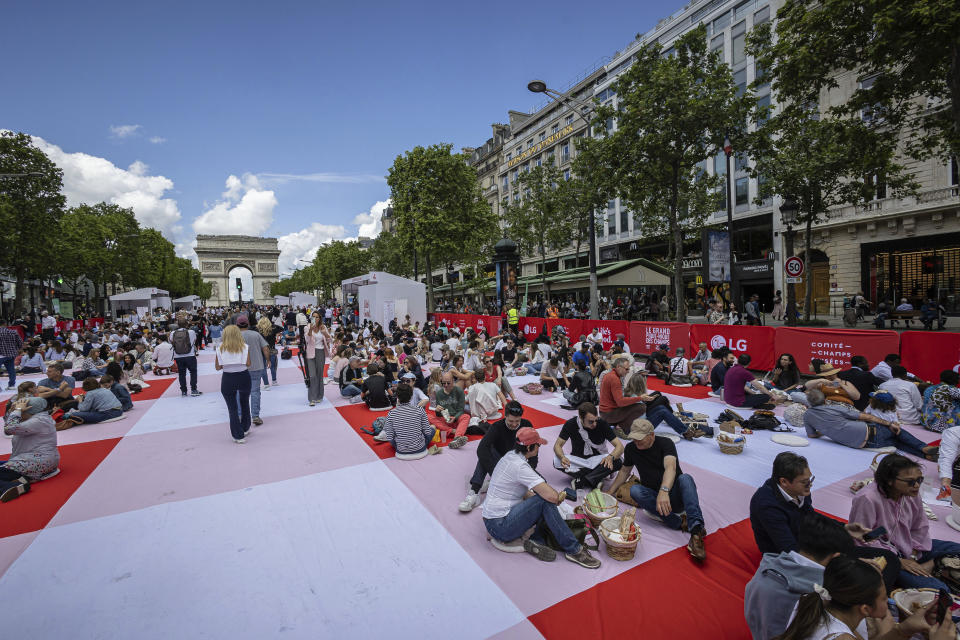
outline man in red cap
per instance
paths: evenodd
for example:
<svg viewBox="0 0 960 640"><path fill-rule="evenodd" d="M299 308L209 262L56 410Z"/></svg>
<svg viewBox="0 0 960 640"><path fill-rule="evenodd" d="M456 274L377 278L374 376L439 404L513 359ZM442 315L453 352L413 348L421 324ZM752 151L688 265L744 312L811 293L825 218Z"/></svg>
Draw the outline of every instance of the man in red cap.
<svg viewBox="0 0 960 640"><path fill-rule="evenodd" d="M579 543L566 524L557 506L567 495L553 488L530 466L528 459L537 456L540 446L548 443L533 428L524 427L517 430L515 448L503 456L494 469L482 511L485 527L493 539L504 543L519 539L530 527L536 527L535 532L523 544L524 550L540 560L553 562L557 553L546 544L545 533L549 529L569 560L586 568L599 569L600 561L591 555L584 545Z"/></svg>

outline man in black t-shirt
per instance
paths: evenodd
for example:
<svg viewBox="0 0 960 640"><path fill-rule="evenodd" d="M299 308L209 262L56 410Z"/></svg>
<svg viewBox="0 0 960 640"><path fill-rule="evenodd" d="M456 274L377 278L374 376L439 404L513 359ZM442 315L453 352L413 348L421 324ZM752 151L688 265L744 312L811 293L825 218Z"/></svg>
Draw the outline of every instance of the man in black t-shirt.
<svg viewBox="0 0 960 640"><path fill-rule="evenodd" d="M691 476L682 472L678 461L676 447L671 439L654 434L654 426L647 420L640 418L633 422L627 438L632 441L625 447L623 465L608 492L613 495L630 475L635 466L639 476L639 482L630 488L630 496L639 507L662 520L669 528L690 531L690 540L687 546L688 551L695 560L703 561L706 556L704 545L705 528L695 483Z"/></svg>
<svg viewBox="0 0 960 640"><path fill-rule="evenodd" d="M597 487L608 476L622 467L623 445L615 435L613 429L606 421L599 419L597 407L589 402L584 402L578 406L578 415L565 423L553 447L555 456L554 466L573 478L571 486L575 491L580 488L591 489ZM569 439L571 446L570 458L564 454L563 447Z"/></svg>
<svg viewBox="0 0 960 640"><path fill-rule="evenodd" d="M371 410L378 410L388 409L395 405L396 401L393 395L393 391L390 387L389 383L376 363L371 363L368 367L367 371L369 375L363 383L361 387L361 396Z"/></svg>
<svg viewBox="0 0 960 640"><path fill-rule="evenodd" d="M500 353L506 366L514 366L517 355L517 350L515 342L512 337L505 337L505 346L500 349Z"/></svg>

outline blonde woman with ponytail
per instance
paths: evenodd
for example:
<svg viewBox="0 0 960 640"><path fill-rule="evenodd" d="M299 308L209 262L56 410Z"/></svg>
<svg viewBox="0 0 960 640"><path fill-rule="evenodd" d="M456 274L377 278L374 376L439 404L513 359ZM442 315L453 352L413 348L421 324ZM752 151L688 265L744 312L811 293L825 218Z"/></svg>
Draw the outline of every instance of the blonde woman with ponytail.
<svg viewBox="0 0 960 640"><path fill-rule="evenodd" d="M221 383L221 391L227 406L231 434L237 444L244 444L246 435L251 426L251 409L250 405L251 379L249 372L250 360L249 346L245 342L237 325L231 324L224 328L222 340L215 350L215 369L223 372Z"/></svg>

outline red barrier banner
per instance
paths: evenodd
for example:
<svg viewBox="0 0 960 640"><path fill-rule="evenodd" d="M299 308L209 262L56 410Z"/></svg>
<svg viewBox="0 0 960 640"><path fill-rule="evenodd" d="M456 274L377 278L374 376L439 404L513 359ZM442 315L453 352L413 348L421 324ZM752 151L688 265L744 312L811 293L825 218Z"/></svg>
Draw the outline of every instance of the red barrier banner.
<svg viewBox="0 0 960 640"><path fill-rule="evenodd" d="M629 337L630 329L629 322L622 320L611 320L595 322L596 321L583 321L584 330L591 332L594 327L598 327L602 338L602 342L604 350L610 350L612 347L618 333L623 335L631 349L633 348L632 343L629 342Z"/></svg>
<svg viewBox="0 0 960 640"><path fill-rule="evenodd" d="M549 337L549 328L546 327L547 320L543 318L533 317L519 317L519 328L528 342L534 340L539 336L541 332L545 332Z"/></svg>
<svg viewBox="0 0 960 640"><path fill-rule="evenodd" d="M849 368L851 356L861 355L867 358L871 366L882 360L887 354L899 352L900 340L898 333L890 330L851 330L797 327L777 327L775 335L775 348L777 353L789 353L793 355L801 371L808 371L810 360L817 358L825 361L841 369Z"/></svg>
<svg viewBox="0 0 960 640"><path fill-rule="evenodd" d="M580 335L585 335L591 332L587 327L587 321L583 321L578 319L546 319L549 335L552 335L555 327L562 326L564 329L571 345L579 340Z"/></svg>
<svg viewBox="0 0 960 640"><path fill-rule="evenodd" d="M499 316L474 316L477 318L475 326L475 330L485 329L490 336L500 334L502 318Z"/></svg>
<svg viewBox="0 0 960 640"><path fill-rule="evenodd" d="M501 318L498 316L493 316L469 314L439 313L432 314L432 320L438 327L442 320L447 328L455 328L462 333L468 328L472 328L477 331L486 330L490 336L498 334L500 330Z"/></svg>
<svg viewBox="0 0 960 640"><path fill-rule="evenodd" d="M925 380L935 382L939 381L939 375L944 370L960 371L960 333L906 331L900 334L900 352L902 360L901 364L911 373ZM871 359L871 365L876 364Z"/></svg>
<svg viewBox="0 0 960 640"><path fill-rule="evenodd" d="M670 352L674 353L677 347L687 348L689 344L690 325L686 323L670 322L647 322L635 321L630 323L629 344L633 353L651 353L661 344L669 344Z"/></svg>
<svg viewBox="0 0 960 640"><path fill-rule="evenodd" d="M751 357L750 369L763 370L770 370L774 368L776 356L775 349L775 331L774 327L741 325L691 324L690 329L690 345L687 357L692 357L699 349L699 343L704 342L710 351L726 346L737 356L747 352Z"/></svg>

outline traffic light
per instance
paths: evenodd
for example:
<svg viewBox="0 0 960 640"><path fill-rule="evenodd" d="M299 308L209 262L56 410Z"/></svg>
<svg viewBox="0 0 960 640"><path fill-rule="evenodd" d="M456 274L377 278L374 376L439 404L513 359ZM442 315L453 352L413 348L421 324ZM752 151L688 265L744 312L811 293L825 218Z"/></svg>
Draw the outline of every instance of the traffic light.
<svg viewBox="0 0 960 640"><path fill-rule="evenodd" d="M238 278L235 278L236 283L236 287L239 291L240 290L242 289L241 278L237 277Z"/></svg>

